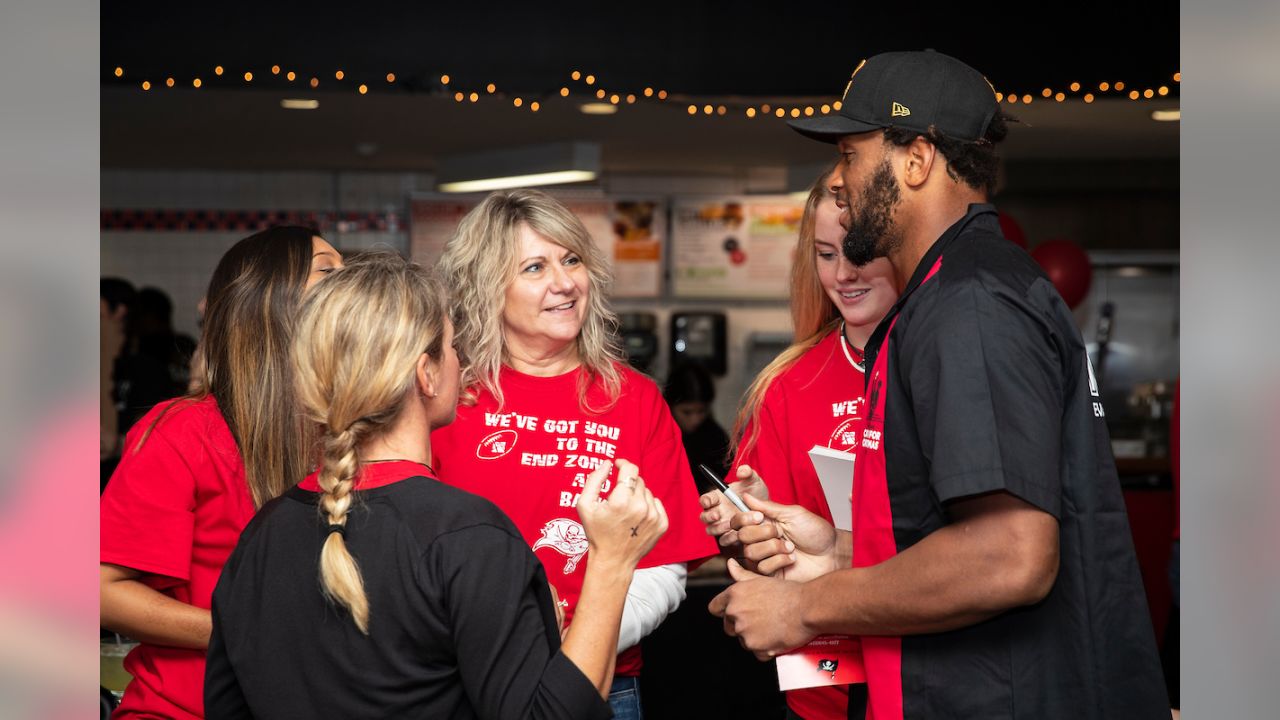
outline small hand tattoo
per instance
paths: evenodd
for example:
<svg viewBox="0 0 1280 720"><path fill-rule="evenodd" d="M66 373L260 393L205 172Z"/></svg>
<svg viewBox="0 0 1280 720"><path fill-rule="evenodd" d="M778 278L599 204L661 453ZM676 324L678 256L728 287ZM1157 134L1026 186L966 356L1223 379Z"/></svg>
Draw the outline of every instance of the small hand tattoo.
<svg viewBox="0 0 1280 720"><path fill-rule="evenodd" d="M638 534L638 526L631 528L631 536L635 538Z"/></svg>

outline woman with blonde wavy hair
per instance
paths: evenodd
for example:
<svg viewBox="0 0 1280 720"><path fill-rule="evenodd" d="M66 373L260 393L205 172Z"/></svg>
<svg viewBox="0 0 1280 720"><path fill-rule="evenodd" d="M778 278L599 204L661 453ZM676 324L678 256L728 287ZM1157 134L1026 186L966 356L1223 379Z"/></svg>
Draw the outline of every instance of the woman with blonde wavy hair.
<svg viewBox="0 0 1280 720"><path fill-rule="evenodd" d="M124 660L131 679L115 717L200 718L206 647L211 633L210 599L216 581L239 536L257 508L288 488L288 476L305 471L307 437L292 408L292 365L287 354L295 316L305 290L342 265L341 255L311 228L283 226L270 228L237 242L220 260L207 290L208 306L198 353L204 358L190 395L160 403L130 429L121 461L105 488L100 503L100 624L141 642Z"/></svg>
<svg viewBox="0 0 1280 720"><path fill-rule="evenodd" d="M884 257L860 267L852 265L840 252L845 232L836 198L842 180L832 167L815 181L806 202L791 271L791 309L795 342L758 374L743 400L734 427L735 490L787 505L801 505L831 522L831 512L808 452L817 445L855 454L855 426L862 419L864 378L863 346L898 297L891 265ZM848 702L848 686L831 686L787 692L789 715L812 720L846 717ZM716 491L700 497L708 533L717 536L722 546L736 546L736 534L728 524L735 511Z"/></svg>
<svg viewBox="0 0 1280 720"><path fill-rule="evenodd" d="M624 365L612 339L616 320L605 298L610 279L607 261L573 211L549 196L533 189L492 193L463 219L446 248L439 267L456 304L454 318L464 363L463 380L466 393L455 423L436 432L431 441L442 481L489 498L511 517L544 566L572 623L584 583L582 561L588 549L574 511L590 471L618 456L635 459L653 493L664 501L671 515L671 530L644 559L631 584L623 614L616 679L610 701L617 718L639 717L639 642L683 601L686 564L715 553L715 547L698 526L695 489L676 425L655 383Z"/></svg>
<svg viewBox="0 0 1280 720"><path fill-rule="evenodd" d="M604 717L625 590L636 564L666 530L666 512L628 462L618 459L617 489L605 502L595 502L615 463L604 463L586 479L580 517L590 549L580 620L562 640L544 572L514 526L491 502L440 483L431 465L431 431L453 421L459 388L459 369L443 289L425 270L390 253L371 253L356 259L310 294L303 308L293 346L299 405L319 438L319 469L263 509L247 527L215 590L205 698L208 717L482 717Z"/></svg>

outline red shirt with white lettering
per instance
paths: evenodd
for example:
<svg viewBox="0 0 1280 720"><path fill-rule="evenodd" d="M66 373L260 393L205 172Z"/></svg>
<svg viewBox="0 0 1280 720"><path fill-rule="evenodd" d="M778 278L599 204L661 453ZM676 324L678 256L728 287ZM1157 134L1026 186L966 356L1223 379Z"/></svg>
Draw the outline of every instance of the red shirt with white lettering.
<svg viewBox="0 0 1280 720"><path fill-rule="evenodd" d="M831 514L816 472L807 452L816 445L854 453L856 426L862 415L864 376L844 353L838 331L832 331L776 377L767 390L758 413L749 423L733 463L734 468L744 463L756 470L768 487L771 501L786 504L799 504L831 522ZM742 451L751 436L756 440L749 452Z"/></svg>
<svg viewBox="0 0 1280 720"><path fill-rule="evenodd" d="M643 568L694 561L716 554L716 547L699 522L700 507L677 425L654 382L621 364L622 393L613 407L598 415L582 410L578 402L579 369L555 377L534 377L504 367L499 378L505 401L500 411L493 396L479 388L475 406L459 405L455 422L432 433L433 467L443 482L490 499L508 515L537 555L566 608L566 620L571 622L584 577L588 544L575 507L586 476L603 461L625 459L635 463L648 488L662 500L669 518L669 529L638 566ZM641 667L639 645L620 653L615 674L637 676ZM606 394L598 381L587 393L591 407L605 406Z"/></svg>
<svg viewBox="0 0 1280 720"><path fill-rule="evenodd" d="M226 561L255 511L245 478L243 465L236 443L212 395L199 400L180 399L159 404L135 424L127 436L124 453L100 500L100 561L141 571L143 583L180 601L206 610L211 607L211 595ZM171 647L142 643L123 662L133 678L114 717L136 716L182 718L202 718L205 650ZM150 427L151 432L139 449L138 440Z"/></svg>
<svg viewBox="0 0 1280 720"><path fill-rule="evenodd" d="M732 466L747 464L765 480L772 501L784 504L798 504L830 521L832 516L817 474L808 453L816 445L853 453L856 442L856 425L862 418L864 375L845 354L838 329L830 333L775 378L766 392L759 411L749 424ZM828 686L786 692L788 706L798 715L809 720L847 717L848 686ZM756 443L745 453L746 439L754 436Z"/></svg>

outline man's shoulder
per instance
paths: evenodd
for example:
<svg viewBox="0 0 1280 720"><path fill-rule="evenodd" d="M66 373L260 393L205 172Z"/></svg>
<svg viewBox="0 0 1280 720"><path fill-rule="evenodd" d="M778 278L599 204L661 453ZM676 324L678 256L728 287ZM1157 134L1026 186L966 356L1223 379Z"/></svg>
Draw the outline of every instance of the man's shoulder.
<svg viewBox="0 0 1280 720"><path fill-rule="evenodd" d="M923 314L944 321L974 320L977 313L998 317L1008 314L1025 314L1040 316L1053 313L1062 301L1043 271L1027 252L995 232L981 228L976 228L963 233L952 241L941 255L936 276L919 286L905 309L909 318Z"/></svg>

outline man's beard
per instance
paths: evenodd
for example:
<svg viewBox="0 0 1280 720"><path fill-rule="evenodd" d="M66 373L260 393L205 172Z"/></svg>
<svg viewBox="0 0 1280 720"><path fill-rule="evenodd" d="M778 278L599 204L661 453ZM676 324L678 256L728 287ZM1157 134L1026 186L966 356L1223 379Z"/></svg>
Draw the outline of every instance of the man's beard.
<svg viewBox="0 0 1280 720"><path fill-rule="evenodd" d="M851 201L849 205L850 224L842 245L843 253L852 264L861 267L880 257L886 257L901 244L902 239L893 222L893 211L901 199L897 181L887 156L862 188L857 207Z"/></svg>

